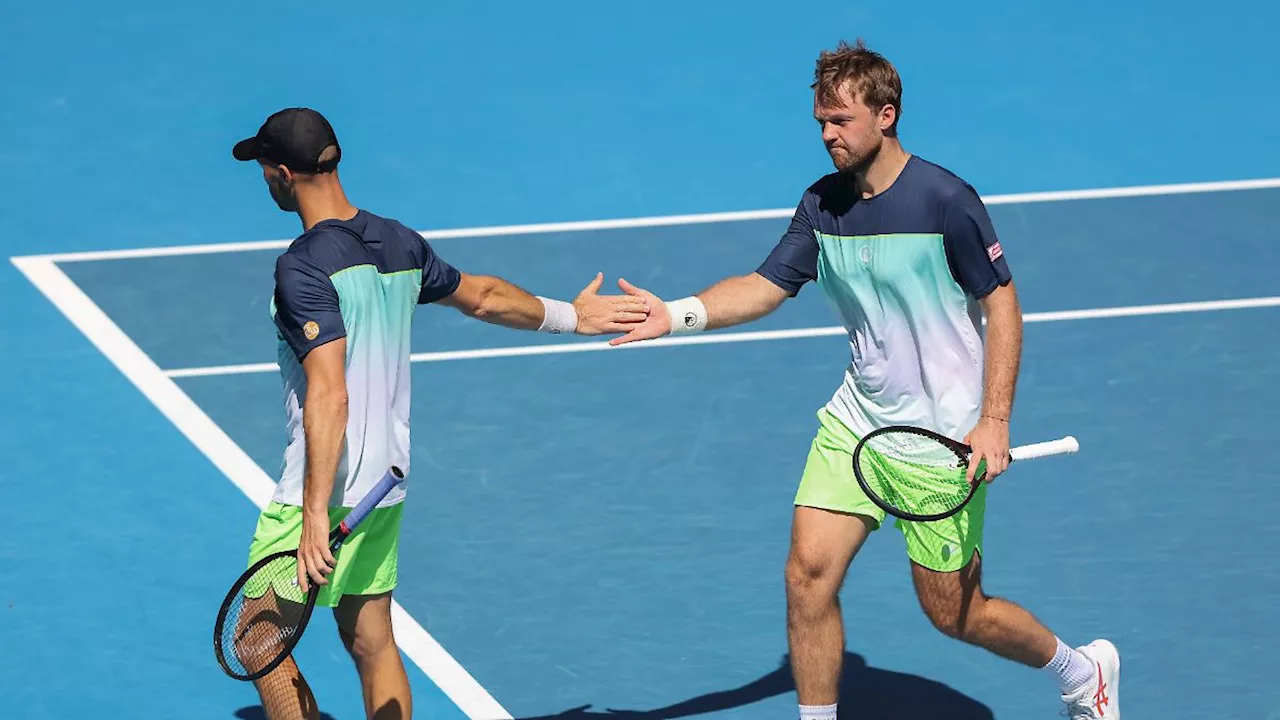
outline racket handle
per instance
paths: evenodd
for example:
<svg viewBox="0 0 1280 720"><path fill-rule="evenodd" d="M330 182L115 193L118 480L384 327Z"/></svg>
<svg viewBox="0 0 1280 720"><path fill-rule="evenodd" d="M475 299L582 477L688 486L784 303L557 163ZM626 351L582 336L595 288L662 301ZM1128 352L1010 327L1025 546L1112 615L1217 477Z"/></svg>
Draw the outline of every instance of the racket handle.
<svg viewBox="0 0 1280 720"><path fill-rule="evenodd" d="M1072 435L1059 439L1015 447L1010 452L1011 459L1016 461L1077 452L1079 448L1078 441Z"/></svg>
<svg viewBox="0 0 1280 720"><path fill-rule="evenodd" d="M361 523L378 503L397 485L404 480L403 472L400 468L392 466L378 483L369 491L340 523L335 532L336 538L345 538Z"/></svg>

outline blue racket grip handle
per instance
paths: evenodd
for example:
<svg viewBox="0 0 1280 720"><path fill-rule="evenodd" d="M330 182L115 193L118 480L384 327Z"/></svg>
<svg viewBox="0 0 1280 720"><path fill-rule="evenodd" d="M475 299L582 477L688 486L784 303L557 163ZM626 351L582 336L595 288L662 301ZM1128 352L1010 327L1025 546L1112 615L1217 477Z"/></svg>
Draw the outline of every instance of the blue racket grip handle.
<svg viewBox="0 0 1280 720"><path fill-rule="evenodd" d="M364 520L371 511L393 488L404 480L403 470L393 466L340 523L336 534L340 538L345 538Z"/></svg>

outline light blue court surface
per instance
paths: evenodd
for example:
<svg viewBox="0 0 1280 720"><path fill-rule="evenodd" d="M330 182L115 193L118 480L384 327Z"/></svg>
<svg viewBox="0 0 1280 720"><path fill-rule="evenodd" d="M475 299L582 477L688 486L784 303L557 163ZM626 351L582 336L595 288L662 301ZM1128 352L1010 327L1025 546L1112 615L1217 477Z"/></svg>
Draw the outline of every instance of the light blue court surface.
<svg viewBox="0 0 1280 720"><path fill-rule="evenodd" d="M906 82L905 145L969 178L983 195L1280 177L1280 99L1265 69L1277 10L1258 4L1077 4L1056 10L1015 3L882 5L648 4L310 5L301 17L243 2L201 7L144 2L109 10L79 2L11 7L0 110L7 256L29 258L1 267L5 524L0 540L0 718L262 718L253 689L222 676L211 654L211 624L223 591L242 566L256 511L252 497L277 470L284 439L278 380L268 307L275 250L31 260L31 255L292 238L297 220L275 210L255 170L230 161L230 145L283 105L312 104L332 117L345 148L343 178L356 203L424 230L793 207L806 185L829 168L809 114L808 84L816 51L860 34L898 63ZM786 651L782 578L792 499L819 408L835 390L848 357L841 337L824 335L592 352L428 358L414 366L414 456L399 589L417 718L787 718L796 714ZM991 205L1028 317L1013 442L1077 435L1080 454L1019 465L992 488L986 544L987 591L1019 601L1074 644L1105 634L1122 649L1125 718L1280 718L1280 695L1271 676L1280 502L1270 455L1278 388L1280 182L1265 188ZM888 527L858 557L843 595L849 641L843 717L1052 718L1060 708L1050 679L939 636L917 609L899 534ZM571 297L600 269L672 298L757 267L787 223L778 215L760 219L431 240L440 255L468 271L503 275L538 293ZM297 653L329 718L362 718L358 681L325 613L319 613ZM422 308L415 325L414 352L488 351L581 342L484 326L443 308ZM813 287L746 332L830 327L835 319ZM1255 308L1218 302L1263 298Z"/></svg>

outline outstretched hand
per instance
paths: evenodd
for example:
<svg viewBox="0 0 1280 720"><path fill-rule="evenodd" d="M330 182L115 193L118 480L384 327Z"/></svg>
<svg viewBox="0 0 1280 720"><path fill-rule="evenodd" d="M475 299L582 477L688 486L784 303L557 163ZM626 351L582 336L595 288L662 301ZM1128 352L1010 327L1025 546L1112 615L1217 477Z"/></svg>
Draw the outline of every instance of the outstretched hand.
<svg viewBox="0 0 1280 720"><path fill-rule="evenodd" d="M625 333L646 323L649 317L650 307L643 298L631 295L621 295L603 296L597 294L603 282L603 273L597 273L596 277L580 292L573 302L578 318L576 333L583 335L597 335L607 333Z"/></svg>
<svg viewBox="0 0 1280 720"><path fill-rule="evenodd" d="M651 292L644 290L633 285L621 277L618 281L619 286L629 297L643 301L648 309L648 315L644 320L627 328L626 334L608 341L610 345L615 346L631 342L658 338L668 333L671 329L671 319L663 301Z"/></svg>

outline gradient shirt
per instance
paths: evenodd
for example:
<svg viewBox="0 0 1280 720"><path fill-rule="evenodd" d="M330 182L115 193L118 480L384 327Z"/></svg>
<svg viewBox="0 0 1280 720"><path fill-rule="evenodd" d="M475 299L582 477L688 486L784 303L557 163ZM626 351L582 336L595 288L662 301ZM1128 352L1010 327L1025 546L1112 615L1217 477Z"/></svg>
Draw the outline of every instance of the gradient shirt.
<svg viewBox="0 0 1280 720"><path fill-rule="evenodd" d="M278 362L281 370L288 440L280 478L272 499L283 504L301 505L306 462L306 445L303 420L308 382L301 363L314 348L346 337L345 375L348 398L348 419L330 505L352 507L395 465L408 475L410 460L410 351L411 323L417 304L433 302L454 293L460 281L460 272L440 259L420 235L397 222L362 210L351 221L324 220L302 235L277 259L271 313L278 332ZM399 485L378 505L383 508L403 501L405 483Z"/></svg>
<svg viewBox="0 0 1280 720"><path fill-rule="evenodd" d="M982 312L978 301L1012 278L997 235L977 192L961 179L939 166L912 155L900 175L888 189L871 199L862 198L851 175L838 172L824 177L806 190L783 237L757 272L794 296L806 282L815 281L847 331L851 358L842 383L825 407L860 437L876 428L898 423L925 427L960 440L979 419L983 388L984 360Z"/></svg>

